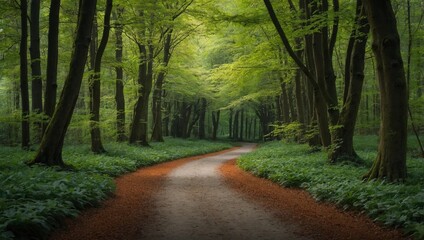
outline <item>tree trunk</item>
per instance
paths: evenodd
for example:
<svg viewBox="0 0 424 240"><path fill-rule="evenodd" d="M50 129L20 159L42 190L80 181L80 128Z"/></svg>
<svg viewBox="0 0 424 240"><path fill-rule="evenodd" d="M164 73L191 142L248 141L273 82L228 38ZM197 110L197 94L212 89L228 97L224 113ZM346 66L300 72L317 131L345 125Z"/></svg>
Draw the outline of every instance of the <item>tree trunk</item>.
<svg viewBox="0 0 424 240"><path fill-rule="evenodd" d="M373 38L372 48L376 58L381 102L381 112L380 139L378 153L373 165L366 177L370 179L378 178L390 181L403 181L407 176L406 162L407 140L407 111L408 105L406 77L400 50L400 41L396 23L396 18L389 0L365 0L364 3Z"/></svg>
<svg viewBox="0 0 424 240"><path fill-rule="evenodd" d="M20 56L20 86L22 107L21 134L21 144L22 148L28 150L30 146L30 136L29 115L30 111L29 106L28 79L28 70L27 63L28 65L27 52L28 25L27 22L27 12L28 8L26 0L22 0L20 6L21 14L21 27L20 50L19 54Z"/></svg>
<svg viewBox="0 0 424 240"><path fill-rule="evenodd" d="M89 84L90 100L90 123L91 145L91 150L95 153L103 153L107 151L104 148L101 140L100 121L100 112L101 90L101 86L100 77L102 57L106 47L109 38L110 28L110 19L112 8L112 0L107 0L106 3L102 37L99 44L97 51L95 51L94 66L94 71L91 76ZM94 37L97 38L97 24L95 24L95 30L92 31L96 33Z"/></svg>
<svg viewBox="0 0 424 240"><path fill-rule="evenodd" d="M117 6L116 14L115 21L116 19L115 27L116 45L115 54L115 58L117 62L117 66L115 67L116 75L116 88L115 97L117 112L116 118L117 120L116 124L117 130L117 141L122 142L128 140L125 131L125 99L124 94L123 71L122 63L123 51L123 41L122 36L123 32L122 15L124 10L122 6Z"/></svg>
<svg viewBox="0 0 424 240"><path fill-rule="evenodd" d="M163 50L163 60L162 65L163 69L159 72L156 80L154 89L153 94L152 104L153 124L152 137L151 137L153 141L164 142L162 130L162 102L163 86L165 78L166 72L166 68L170 60L171 54L171 47L172 33L173 29L170 29L165 38Z"/></svg>
<svg viewBox="0 0 424 240"><path fill-rule="evenodd" d="M55 109L56 104L57 84L58 53L58 44L59 28L59 24L60 0L52 0L50 5L49 18L48 46L47 68L46 75L46 86L44 108L44 112L47 116L51 118Z"/></svg>
<svg viewBox="0 0 424 240"><path fill-rule="evenodd" d="M212 140L216 140L217 138L217 134L219 125L220 115L220 110L215 111L217 112L213 111L212 114L212 119L213 129L212 136Z"/></svg>
<svg viewBox="0 0 424 240"><path fill-rule="evenodd" d="M354 27L351 36L355 36L355 40L350 55L350 60L345 64L350 63L350 76L346 77L350 80L345 82L349 84L347 96L340 115L338 126L334 131L334 138L332 148L329 154L329 161L333 163L337 162L337 161L346 159L355 161L357 159L357 155L354 150L353 143L353 139L357 116L360 105L361 96L364 77L365 57L365 53L367 38L369 32L369 28L365 12L362 6L362 0L357 0L358 7L362 9L356 18L357 22Z"/></svg>
<svg viewBox="0 0 424 240"><path fill-rule="evenodd" d="M62 157L62 149L65 136L68 127L71 120L80 89L84 71L85 64L87 59L88 50L90 43L92 27L96 4L96 0L81 0L80 11L73 50L71 60L69 72L65 81L64 87L58 103L57 108L47 128L43 137L38 151L35 157L29 164L33 164L38 163L48 165L56 165L65 166Z"/></svg>
<svg viewBox="0 0 424 240"><path fill-rule="evenodd" d="M206 115L207 101L205 98L201 98L201 102L200 111L199 116L200 114L199 121L199 139L205 139L206 135L205 120Z"/></svg>
<svg viewBox="0 0 424 240"><path fill-rule="evenodd" d="M32 112L37 115L42 113L43 109L42 96L42 84L40 50L40 36L39 27L40 5L40 0L31 0L31 13L30 20L31 18L30 31L30 44L31 67L32 73L31 87L32 95ZM41 139L42 135L42 127L41 116L37 116L37 118L35 121L36 132L35 137L37 143L39 143Z"/></svg>
<svg viewBox="0 0 424 240"><path fill-rule="evenodd" d="M232 139L233 137L233 131L232 129L233 125L232 127L233 121L233 111L234 110L230 109L229 114L229 119L228 117L229 121L228 123L229 127L229 138Z"/></svg>
<svg viewBox="0 0 424 240"><path fill-rule="evenodd" d="M235 115L234 113L233 126L233 139L236 140L238 139L239 133L239 116L240 110L236 110Z"/></svg>
<svg viewBox="0 0 424 240"><path fill-rule="evenodd" d="M240 119L240 126L239 137L239 141L243 141L243 136L244 130L243 132L244 126L244 109L241 110Z"/></svg>
<svg viewBox="0 0 424 240"><path fill-rule="evenodd" d="M129 143L132 144L148 145L147 136L143 136L143 126L146 130L147 124L147 118L146 118L148 111L145 109L149 106L145 104L148 97L149 92L150 94L151 83L148 78L147 74L148 62L146 46L139 43L140 60L138 78L138 98L134 107L133 119L131 124L130 131ZM150 82L150 88L148 87Z"/></svg>

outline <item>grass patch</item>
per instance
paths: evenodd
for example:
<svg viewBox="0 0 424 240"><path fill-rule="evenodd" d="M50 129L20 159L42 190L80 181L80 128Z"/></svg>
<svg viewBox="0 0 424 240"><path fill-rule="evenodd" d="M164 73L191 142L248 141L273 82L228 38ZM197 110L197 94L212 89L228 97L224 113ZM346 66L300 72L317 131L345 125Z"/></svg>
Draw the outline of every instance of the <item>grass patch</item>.
<svg viewBox="0 0 424 240"><path fill-rule="evenodd" d="M23 163L35 154L23 151L18 148L0 147L0 239L43 239L55 228L59 226L65 217L76 216L81 209L91 206L95 206L112 194L115 188L113 178L141 167L188 156L197 155L221 150L232 147L228 143L174 139L166 139L165 143L152 143L150 147L141 147L133 146L123 143L112 143L106 144L107 154L100 155L92 154L87 145L65 147L63 154L66 163L74 166L76 170L71 172L37 166L29 167Z"/></svg>
<svg viewBox="0 0 424 240"><path fill-rule="evenodd" d="M402 184L393 184L382 181L363 182L361 178L368 170L376 154L376 148L371 149L365 144L366 138L359 140L358 154L364 159L366 165L362 166L347 164L341 164L331 165L327 163L326 152L311 152L307 145L302 145L278 142L267 143L258 148L255 152L244 155L238 160L238 164L241 168L261 177L267 178L286 187L304 188L318 201L326 201L334 203L345 209L352 209L365 212L373 219L393 227L403 227L407 233L413 234L416 239L424 239L424 190L424 163L423 159L408 158L408 181ZM361 144L368 148L360 148Z"/></svg>

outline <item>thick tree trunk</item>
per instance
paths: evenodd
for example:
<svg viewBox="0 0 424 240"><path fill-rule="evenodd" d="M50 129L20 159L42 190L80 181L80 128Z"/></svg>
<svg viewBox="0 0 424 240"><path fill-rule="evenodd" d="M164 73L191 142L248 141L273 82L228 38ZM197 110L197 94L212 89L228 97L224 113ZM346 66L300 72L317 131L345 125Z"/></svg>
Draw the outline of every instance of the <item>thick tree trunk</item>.
<svg viewBox="0 0 424 240"><path fill-rule="evenodd" d="M126 141L128 139L126 135L125 128L125 101L124 94L123 71L122 63L123 51L123 41L122 37L123 31L122 17L123 11L123 7L118 6L116 12L116 16L115 18L116 22L115 27L116 45L115 54L115 58L118 64L115 68L116 74L116 86L115 97L117 114L116 117L117 137L117 141L120 142Z"/></svg>
<svg viewBox="0 0 424 240"><path fill-rule="evenodd" d="M29 149L30 145L30 136L29 115L30 111L29 106L28 79L28 70L27 63L28 65L27 52L28 25L27 22L27 12L28 8L26 0L22 0L20 4L21 26L20 51L19 53L20 57L20 85L22 109L21 132L21 145L23 149Z"/></svg>
<svg viewBox="0 0 424 240"><path fill-rule="evenodd" d="M35 114L41 114L43 110L42 95L42 83L41 68L40 45L39 18L40 14L40 0L31 0L31 13L30 20L31 18L30 31L30 44L31 67L32 73L31 87L32 97L32 112ZM37 120L35 122L36 132L35 136L36 142L40 142L42 135L42 125L41 118L37 116Z"/></svg>
<svg viewBox="0 0 424 240"><path fill-rule="evenodd" d="M369 28L365 12L362 6L362 9L356 18L357 22L352 31L355 40L352 49L352 53L347 52L351 57L345 64L351 63L350 67L349 76L345 76L350 81L345 81L348 85L348 92L346 95L346 99L340 115L338 126L334 131L334 138L332 148L329 154L329 160L333 163L345 159L354 160L358 158L353 146L353 139L357 116L360 104L364 76L365 58L365 53L367 38L369 32ZM357 3L361 9L362 1L358 0Z"/></svg>
<svg viewBox="0 0 424 240"><path fill-rule="evenodd" d="M233 139L237 140L239 135L239 118L240 110L236 110L235 115L234 113L233 126Z"/></svg>
<svg viewBox="0 0 424 240"><path fill-rule="evenodd" d="M407 111L408 107L407 88L403 63L400 51L400 41L396 23L396 18L389 0L365 0L364 4L366 12L370 25L373 38L372 48L376 58L381 101L381 113L380 140L377 158L376 158L372 167L365 178L372 179L377 178L391 181L403 181L407 176L406 161L407 141Z"/></svg>
<svg viewBox="0 0 424 240"><path fill-rule="evenodd" d="M44 113L51 118L55 109L56 104L57 84L58 53L58 44L59 28L59 24L60 0L52 0L50 5L49 18L48 46L48 51L46 77L46 86L44 108Z"/></svg>
<svg viewBox="0 0 424 240"><path fill-rule="evenodd" d="M35 158L29 163L32 164L38 163L48 165L56 165L65 166L62 157L62 149L65 136L68 127L71 120L80 89L89 47L94 14L95 12L96 0L81 0L80 13L76 32L76 36L72 54L69 72L65 81L64 87L58 103L57 108L46 130Z"/></svg>
<svg viewBox="0 0 424 240"><path fill-rule="evenodd" d="M110 19L112 8L112 0L107 0L106 5L103 26L103 30L102 37L99 44L97 51L95 51L94 64L94 71L90 77L89 85L90 99L90 124L91 144L91 148L92 152L97 153L103 153L107 151L104 148L101 140L100 121L100 115L101 87L100 76L102 57L106 47L109 38L110 28ZM94 26L96 29L92 30L95 34L94 38L97 39L97 26L96 22Z"/></svg>

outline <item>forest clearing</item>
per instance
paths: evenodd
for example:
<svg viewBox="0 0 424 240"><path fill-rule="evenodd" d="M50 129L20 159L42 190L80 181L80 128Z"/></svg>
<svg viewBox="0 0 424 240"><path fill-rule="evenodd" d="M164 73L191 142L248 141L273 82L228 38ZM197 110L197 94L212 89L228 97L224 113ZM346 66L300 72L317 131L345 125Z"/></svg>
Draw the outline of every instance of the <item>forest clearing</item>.
<svg viewBox="0 0 424 240"><path fill-rule="evenodd" d="M424 149L422 143L424 124L424 27L424 3L420 0L301 0L297 1L253 0L148 0L144 1L122 0L18 0L2 2L0 8L0 239L73 239L344 239L424 239ZM102 233L75 223L87 221L104 210L114 212L115 223L130 223L127 236L115 227L104 224ZM111 209L109 204L121 201L127 202ZM66 237L67 225L72 233Z"/></svg>

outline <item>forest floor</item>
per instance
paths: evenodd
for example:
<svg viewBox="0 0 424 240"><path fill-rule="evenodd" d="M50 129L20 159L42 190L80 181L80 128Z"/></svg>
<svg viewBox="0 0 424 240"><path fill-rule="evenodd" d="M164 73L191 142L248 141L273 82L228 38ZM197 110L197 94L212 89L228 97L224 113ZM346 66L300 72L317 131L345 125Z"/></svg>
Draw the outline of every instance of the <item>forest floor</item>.
<svg viewBox="0 0 424 240"><path fill-rule="evenodd" d="M364 215L353 212L345 212L329 204L318 203L304 191L284 188L267 180L258 178L239 169L235 164L234 159L254 148L253 144L247 144L242 147L210 154L186 158L141 169L133 173L125 175L116 179L117 189L115 195L97 208L88 209L76 218L67 220L65 227L53 233L51 239L55 240L64 239L403 239L401 232L384 228L374 223Z"/></svg>

